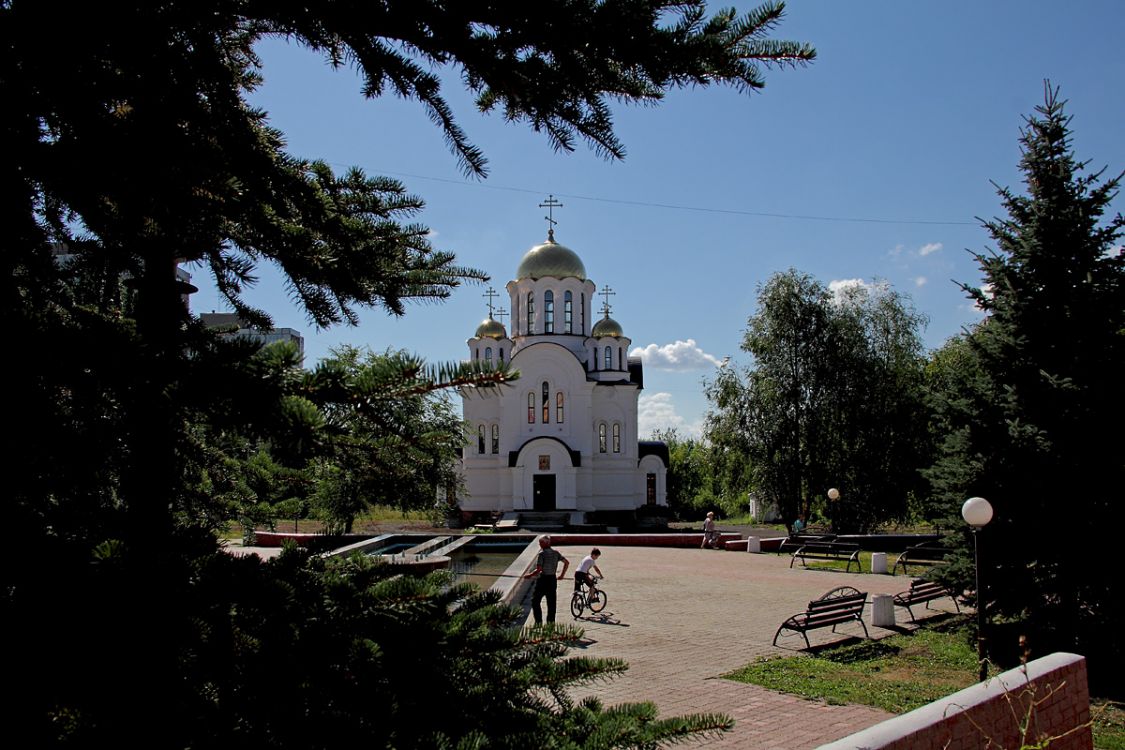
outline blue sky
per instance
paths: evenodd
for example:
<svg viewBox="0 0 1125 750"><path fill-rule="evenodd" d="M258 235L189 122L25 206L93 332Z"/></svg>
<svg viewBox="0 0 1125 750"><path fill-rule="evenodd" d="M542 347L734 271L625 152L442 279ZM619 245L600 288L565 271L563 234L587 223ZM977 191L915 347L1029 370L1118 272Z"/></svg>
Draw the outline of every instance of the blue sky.
<svg viewBox="0 0 1125 750"><path fill-rule="evenodd" d="M579 253L593 282L614 288L613 315L647 359L640 431L667 426L695 433L707 408L701 384L725 356L746 364L739 345L760 284L776 272L796 267L827 284L847 280L882 281L907 294L930 321L923 338L931 349L979 318L952 280L976 283L980 274L967 250L988 250L990 241L976 219L1002 213L992 182L1020 188L1018 136L1023 117L1042 101L1044 78L1060 86L1069 108L1077 155L1113 175L1125 168L1125 56L1120 54L1125 4L1119 0L1073 2L849 2L793 0L775 37L809 42L818 49L818 60L807 68L767 70L764 91L745 95L726 88L674 90L659 107L617 107L616 129L628 152L625 161L606 162L581 143L573 154L555 153L544 137L494 116L478 115L451 75L445 92L468 135L490 160L487 180L467 179L419 104L395 99L364 100L354 72L330 69L322 59L280 41L261 46L266 83L254 96L295 155L398 178L428 203L419 220L432 228L435 246L455 252L461 264L485 270L499 292L513 276L523 253L546 237L545 211L537 206L551 193L559 199L557 240ZM462 286L446 304L416 304L397 320L378 309L364 312L361 325L317 332L291 301L274 269L264 266L250 299L273 315L276 325L302 330L309 365L340 344L411 349L434 363L467 357L465 341L487 314L484 286ZM225 309L200 268L188 268L201 290L191 301L195 312Z"/></svg>

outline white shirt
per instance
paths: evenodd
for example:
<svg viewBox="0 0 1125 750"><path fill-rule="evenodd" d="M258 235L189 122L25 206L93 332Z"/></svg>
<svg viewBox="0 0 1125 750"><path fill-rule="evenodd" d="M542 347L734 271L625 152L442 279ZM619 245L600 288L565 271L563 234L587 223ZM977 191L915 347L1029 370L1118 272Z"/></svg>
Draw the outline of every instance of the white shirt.
<svg viewBox="0 0 1125 750"><path fill-rule="evenodd" d="M587 555L577 567L577 572L588 573L590 568L594 567L596 562L592 555Z"/></svg>

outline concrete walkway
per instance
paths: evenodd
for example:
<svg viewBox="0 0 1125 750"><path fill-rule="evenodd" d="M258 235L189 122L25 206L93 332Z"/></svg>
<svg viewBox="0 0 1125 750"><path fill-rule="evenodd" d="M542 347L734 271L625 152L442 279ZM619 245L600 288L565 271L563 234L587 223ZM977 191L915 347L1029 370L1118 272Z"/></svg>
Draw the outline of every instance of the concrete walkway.
<svg viewBox="0 0 1125 750"><path fill-rule="evenodd" d="M896 593L907 588L910 580L903 576L845 573L789 568L789 556L707 550L605 546L598 565L605 574L608 605L600 617L589 615L578 623L585 629L586 643L574 653L626 659L630 669L619 678L584 689L577 694L596 694L607 704L652 700L663 716L702 712L723 712L735 718L735 728L721 738L704 742L707 746L761 750L813 748L889 718L891 714L871 707L826 705L719 677L761 656L798 653L805 645L799 634L784 634L776 648L770 644L780 623L832 588L848 585L870 593ZM825 628L808 634L813 647L864 633L857 624L838 627L839 635ZM574 622L568 608L573 582L559 582L558 622ZM568 577L590 548L558 546L571 563ZM887 637L893 632L870 626L870 604L865 618L873 638Z"/></svg>

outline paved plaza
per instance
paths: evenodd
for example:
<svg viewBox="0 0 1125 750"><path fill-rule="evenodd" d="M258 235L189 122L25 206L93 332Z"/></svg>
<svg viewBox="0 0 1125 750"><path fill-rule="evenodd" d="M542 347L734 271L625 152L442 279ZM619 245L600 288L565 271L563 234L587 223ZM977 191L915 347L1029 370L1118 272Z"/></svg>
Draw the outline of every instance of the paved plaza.
<svg viewBox="0 0 1125 750"><path fill-rule="evenodd" d="M585 629L586 643L574 653L626 659L630 669L622 676L586 689L607 704L652 700L663 716L700 712L723 712L735 718L735 728L721 738L702 742L709 747L793 750L813 748L889 718L891 714L866 706L833 706L719 678L761 656L796 653L806 646L799 634L784 634L775 648L770 644L780 623L832 588L848 585L870 593L897 593L909 587L908 577L848 573L789 568L790 556L693 549L604 546L598 565L606 575L604 586L609 595L604 622L589 613L578 623ZM813 646L864 633L857 624L846 624L834 634L827 628L808 634ZM568 608L573 583L559 581L559 622L574 622ZM572 562L568 576L589 551L589 547L557 547ZM893 633L870 625L870 604L865 614L872 637L881 638Z"/></svg>

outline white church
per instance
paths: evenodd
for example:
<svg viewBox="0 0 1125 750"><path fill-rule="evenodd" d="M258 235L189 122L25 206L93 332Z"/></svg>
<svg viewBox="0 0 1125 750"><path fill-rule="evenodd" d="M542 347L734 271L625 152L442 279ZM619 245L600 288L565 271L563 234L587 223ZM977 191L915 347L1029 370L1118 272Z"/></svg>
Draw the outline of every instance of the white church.
<svg viewBox="0 0 1125 750"><path fill-rule="evenodd" d="M638 440L638 398L643 385L642 362L627 355L631 340L625 336L621 325L610 317L609 288L598 291L578 254L555 241L553 227L546 242L532 247L521 259L515 278L505 286L510 297L511 335L495 317L491 299L497 294L489 289L489 314L467 342L472 360L508 362L521 376L510 386L462 388L463 414L475 437L462 453L463 486L457 501L463 513L567 512L570 524L582 524L593 511L634 512L646 506L665 506L668 453L664 443ZM598 320L590 311L596 294L605 295Z"/></svg>

